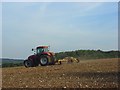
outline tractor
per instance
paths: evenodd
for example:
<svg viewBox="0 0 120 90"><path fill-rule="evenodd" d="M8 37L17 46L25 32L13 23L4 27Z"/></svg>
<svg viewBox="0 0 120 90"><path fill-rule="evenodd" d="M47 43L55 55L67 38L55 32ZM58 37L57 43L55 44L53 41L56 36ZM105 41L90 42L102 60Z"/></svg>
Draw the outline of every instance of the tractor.
<svg viewBox="0 0 120 90"><path fill-rule="evenodd" d="M36 47L36 49L33 49L31 50L35 52L34 55L29 56L27 60L24 60L24 66L27 67L34 67L39 65L44 66L49 65L53 65L57 62L58 62L55 58L55 54L54 53L49 51L49 46L40 46Z"/></svg>

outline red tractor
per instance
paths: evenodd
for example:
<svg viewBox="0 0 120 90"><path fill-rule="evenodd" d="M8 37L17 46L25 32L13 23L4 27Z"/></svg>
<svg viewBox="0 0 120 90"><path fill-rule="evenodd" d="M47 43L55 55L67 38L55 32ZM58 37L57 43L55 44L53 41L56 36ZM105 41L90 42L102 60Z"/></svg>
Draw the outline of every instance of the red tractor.
<svg viewBox="0 0 120 90"><path fill-rule="evenodd" d="M31 50L37 52L33 55L29 56L27 60L24 61L24 66L27 67L34 67L39 65L40 64L42 66L50 65L54 65L57 61L55 58L55 54L53 52L49 52L49 49L48 48L50 47L46 46L40 46L35 49L33 49Z"/></svg>

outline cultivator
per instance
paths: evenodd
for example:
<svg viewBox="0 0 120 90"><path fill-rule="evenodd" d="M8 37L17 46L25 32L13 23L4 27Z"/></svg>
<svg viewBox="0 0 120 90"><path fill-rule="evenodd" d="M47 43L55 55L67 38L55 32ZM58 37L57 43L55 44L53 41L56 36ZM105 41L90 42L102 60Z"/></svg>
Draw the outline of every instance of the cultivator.
<svg viewBox="0 0 120 90"><path fill-rule="evenodd" d="M72 57L66 57L63 59L59 59L57 63L60 64L62 64L62 62L69 63L75 63L73 62L78 63L79 61L79 59Z"/></svg>

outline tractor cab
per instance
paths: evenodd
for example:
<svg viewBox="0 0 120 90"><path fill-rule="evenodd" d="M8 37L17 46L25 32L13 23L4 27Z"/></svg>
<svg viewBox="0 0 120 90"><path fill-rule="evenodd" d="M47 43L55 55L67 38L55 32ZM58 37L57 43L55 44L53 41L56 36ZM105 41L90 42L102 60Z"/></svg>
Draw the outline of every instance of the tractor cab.
<svg viewBox="0 0 120 90"><path fill-rule="evenodd" d="M40 54L44 52L49 52L49 46L40 46L35 49L37 50L32 49L32 51L36 52L36 54Z"/></svg>
<svg viewBox="0 0 120 90"><path fill-rule="evenodd" d="M37 54L45 52L49 52L49 50L48 46L40 46L36 48L36 52Z"/></svg>

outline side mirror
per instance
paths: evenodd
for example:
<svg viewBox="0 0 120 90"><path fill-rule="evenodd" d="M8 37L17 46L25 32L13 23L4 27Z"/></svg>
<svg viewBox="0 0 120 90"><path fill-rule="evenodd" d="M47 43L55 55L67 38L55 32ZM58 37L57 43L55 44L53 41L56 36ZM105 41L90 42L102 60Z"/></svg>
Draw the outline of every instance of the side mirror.
<svg viewBox="0 0 120 90"><path fill-rule="evenodd" d="M34 49L31 50L34 51Z"/></svg>

